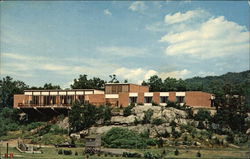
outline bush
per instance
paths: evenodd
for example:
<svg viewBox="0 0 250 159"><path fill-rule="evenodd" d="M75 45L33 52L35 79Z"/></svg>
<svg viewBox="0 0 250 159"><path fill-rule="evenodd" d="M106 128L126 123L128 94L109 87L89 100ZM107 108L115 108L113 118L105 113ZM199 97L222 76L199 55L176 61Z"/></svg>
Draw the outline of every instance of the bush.
<svg viewBox="0 0 250 159"><path fill-rule="evenodd" d="M205 126L202 121L199 121L197 128L200 129L205 129Z"/></svg>
<svg viewBox="0 0 250 159"><path fill-rule="evenodd" d="M152 106L158 106L160 104L155 103L157 102L152 101Z"/></svg>
<svg viewBox="0 0 250 159"><path fill-rule="evenodd" d="M147 159L160 159L161 157L159 155L148 152L144 153L144 158Z"/></svg>
<svg viewBox="0 0 250 159"><path fill-rule="evenodd" d="M160 118L155 118L154 120L153 118L152 124L155 125L160 125L166 122L164 121L166 120L164 120Z"/></svg>
<svg viewBox="0 0 250 159"><path fill-rule="evenodd" d="M209 111L205 109L199 109L197 113L197 114L194 115L194 119L199 121L203 121L208 120L209 122L211 118L210 114L210 111Z"/></svg>
<svg viewBox="0 0 250 159"><path fill-rule="evenodd" d="M142 124L149 124L151 120L151 118L153 114L153 110L152 109L148 109L145 113L144 111L144 116L142 122Z"/></svg>
<svg viewBox="0 0 250 159"><path fill-rule="evenodd" d="M63 151L64 155L72 155L72 151L70 150L65 150Z"/></svg>
<svg viewBox="0 0 250 159"><path fill-rule="evenodd" d="M141 154L137 153L125 152L123 152L122 157L134 157L141 158Z"/></svg>
<svg viewBox="0 0 250 159"><path fill-rule="evenodd" d="M124 108L123 115L124 116L126 117L127 116L131 115L132 113L131 109L135 106L132 104L129 106Z"/></svg>
<svg viewBox="0 0 250 159"><path fill-rule="evenodd" d="M179 152L177 148L174 153L177 157L179 154Z"/></svg>
<svg viewBox="0 0 250 159"><path fill-rule="evenodd" d="M196 157L201 157L201 153L198 151L196 155Z"/></svg>
<svg viewBox="0 0 250 159"><path fill-rule="evenodd" d="M146 134L139 134L136 132L129 130L125 128L113 128L107 132L102 138L103 144L105 147L114 148L146 148L148 144L149 145L156 145L157 142L153 139L152 138L148 138Z"/></svg>
<svg viewBox="0 0 250 159"><path fill-rule="evenodd" d="M78 152L76 150L75 155L76 156L78 156Z"/></svg>
<svg viewBox="0 0 250 159"><path fill-rule="evenodd" d="M58 154L63 154L63 153L62 149L59 149L58 152Z"/></svg>

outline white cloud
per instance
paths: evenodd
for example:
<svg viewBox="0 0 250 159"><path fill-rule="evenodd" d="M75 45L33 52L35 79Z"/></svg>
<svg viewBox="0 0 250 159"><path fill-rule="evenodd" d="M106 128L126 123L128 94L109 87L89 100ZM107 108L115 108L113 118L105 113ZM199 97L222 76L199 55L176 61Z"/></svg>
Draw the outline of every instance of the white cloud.
<svg viewBox="0 0 250 159"><path fill-rule="evenodd" d="M111 16L113 14L108 10L110 9L105 9L104 11L104 15L108 15Z"/></svg>
<svg viewBox="0 0 250 159"><path fill-rule="evenodd" d="M147 52L147 50L143 48L139 48L127 47L122 47L112 46L110 47L98 47L97 50L106 56L113 55L125 57L132 56L141 56L146 54Z"/></svg>
<svg viewBox="0 0 250 159"><path fill-rule="evenodd" d="M140 84L141 84L142 80L146 80L153 75L157 74L157 71L153 70L147 70L140 68L129 69L129 68L122 67L117 69L113 72L113 73L117 75L119 79L119 77L120 77L124 79L128 79L129 82L134 82Z"/></svg>
<svg viewBox="0 0 250 159"><path fill-rule="evenodd" d="M144 2L140 1L136 1L132 3L129 7L129 9L135 12L141 12L145 10L146 8L147 10L147 7Z"/></svg>
<svg viewBox="0 0 250 159"><path fill-rule="evenodd" d="M168 77L177 78L177 79L182 78L188 77L186 76L188 75L192 72L186 69L182 69L184 70L180 70L168 72L163 72L158 75L163 79L164 79Z"/></svg>
<svg viewBox="0 0 250 159"><path fill-rule="evenodd" d="M154 75L158 75L160 78L164 79L168 77L177 78L185 78L192 73L190 71L186 69L173 71L167 72L158 72L152 69L148 70L141 68L128 68L122 67L117 69L112 73L115 74L119 77L123 79L128 79L130 83L131 82L132 82L136 83L141 84L143 80L147 81L150 77Z"/></svg>
<svg viewBox="0 0 250 159"><path fill-rule="evenodd" d="M174 24L184 22L194 18L205 16L207 13L205 11L201 10L190 10L192 11L188 11L184 13L178 12L174 14L169 14L165 16L165 23L168 24Z"/></svg>
<svg viewBox="0 0 250 159"><path fill-rule="evenodd" d="M218 17L213 17L203 23L197 24L200 27L193 29L186 30L174 32L170 31L164 36L160 39L160 42L164 42L168 44L165 50L165 54L173 56L180 55L186 55L191 56L196 58L207 59L218 57L222 57L231 55L239 53L249 53L249 31L247 31L246 27L238 24L234 22L226 20L223 16Z"/></svg>

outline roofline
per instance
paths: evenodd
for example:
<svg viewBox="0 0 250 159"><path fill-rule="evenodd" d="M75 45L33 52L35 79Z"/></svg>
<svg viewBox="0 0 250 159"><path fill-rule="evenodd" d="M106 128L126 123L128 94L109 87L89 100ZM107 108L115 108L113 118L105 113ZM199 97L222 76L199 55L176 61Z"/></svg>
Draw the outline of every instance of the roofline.
<svg viewBox="0 0 250 159"><path fill-rule="evenodd" d="M104 90L92 89L64 89L66 90L62 89L46 89L48 90L44 89L34 89L36 90L33 89L31 90L24 90L24 92L33 92L31 91L35 92L34 91L44 92L49 91L47 92L56 91L103 91L104 93Z"/></svg>
<svg viewBox="0 0 250 159"><path fill-rule="evenodd" d="M107 83L104 85L135 85L142 86L144 85L130 83Z"/></svg>

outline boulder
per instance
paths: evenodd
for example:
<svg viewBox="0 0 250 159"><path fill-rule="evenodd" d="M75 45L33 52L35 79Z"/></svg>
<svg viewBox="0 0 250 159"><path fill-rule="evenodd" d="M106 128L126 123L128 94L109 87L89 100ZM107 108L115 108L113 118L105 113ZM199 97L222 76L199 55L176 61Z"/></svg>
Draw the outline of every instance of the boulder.
<svg viewBox="0 0 250 159"><path fill-rule="evenodd" d="M93 127L89 128L89 132L90 136L92 134L104 134L105 133L114 127L122 127L124 126L119 126L112 125L108 126L104 126L98 127Z"/></svg>
<svg viewBox="0 0 250 159"><path fill-rule="evenodd" d="M81 138L80 134L75 133L71 133L70 136L71 138L80 139Z"/></svg>
<svg viewBox="0 0 250 159"><path fill-rule="evenodd" d="M126 117L122 116L113 116L111 119L111 123L114 124L126 124L130 125L134 124L134 123L136 116L135 115L131 115Z"/></svg>
<svg viewBox="0 0 250 159"><path fill-rule="evenodd" d="M69 127L69 119L70 118L66 117L61 121L58 121L56 124L60 127L58 128L64 129L68 129Z"/></svg>

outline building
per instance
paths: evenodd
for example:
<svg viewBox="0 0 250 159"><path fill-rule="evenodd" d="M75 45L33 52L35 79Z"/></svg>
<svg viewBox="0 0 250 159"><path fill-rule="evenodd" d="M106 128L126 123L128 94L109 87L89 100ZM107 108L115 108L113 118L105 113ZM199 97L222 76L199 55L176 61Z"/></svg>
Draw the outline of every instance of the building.
<svg viewBox="0 0 250 159"><path fill-rule="evenodd" d="M177 102L181 104L185 104L192 107L211 107L213 102L214 96L209 93L198 91L174 92L149 92L149 87L134 84L122 83L114 83L110 84L105 84L105 91L98 90L92 89L83 89L61 90L25 90L23 94L14 95L14 108L23 109L31 109L29 108L38 109L46 108L57 109L70 109L70 107L74 101L78 101L81 103L89 103L97 106L104 105L109 105L114 106L125 107L133 103L136 105L151 105L154 103L163 106L167 105L167 101Z"/></svg>

